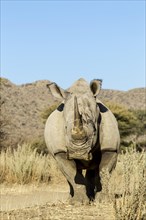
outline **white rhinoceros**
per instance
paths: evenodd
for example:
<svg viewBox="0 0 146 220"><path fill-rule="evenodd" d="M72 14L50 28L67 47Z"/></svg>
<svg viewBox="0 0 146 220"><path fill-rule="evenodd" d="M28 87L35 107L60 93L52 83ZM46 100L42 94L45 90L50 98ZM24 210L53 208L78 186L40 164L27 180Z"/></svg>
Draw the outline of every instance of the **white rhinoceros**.
<svg viewBox="0 0 146 220"><path fill-rule="evenodd" d="M117 121L112 113L102 102L98 100L97 96L100 90L102 81L100 80L91 80L90 86L84 79L80 79L72 85L68 91L65 91L57 85L53 83L47 85L54 97L62 99L62 101L56 110L51 113L47 120L45 128L45 140L49 151L57 162L60 169L66 178L69 184L71 198L82 202L86 199L93 200L97 192L101 191L102 187L100 181L100 172L102 169L106 169L110 172L115 166L119 149L120 139ZM83 176L83 170L87 171Z"/></svg>

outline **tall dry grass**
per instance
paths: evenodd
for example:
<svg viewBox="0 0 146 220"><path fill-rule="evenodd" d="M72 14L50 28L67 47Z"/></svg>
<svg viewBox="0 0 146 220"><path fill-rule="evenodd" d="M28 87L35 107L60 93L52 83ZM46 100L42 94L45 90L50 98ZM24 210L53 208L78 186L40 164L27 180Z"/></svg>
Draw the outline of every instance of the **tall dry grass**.
<svg viewBox="0 0 146 220"><path fill-rule="evenodd" d="M123 185L121 198L117 199L114 200L114 204L116 215L116 219L123 220L140 220L145 212L146 204L146 154L145 152L139 153L134 150L131 150L126 153L127 154L121 155L122 159L123 180Z"/></svg>
<svg viewBox="0 0 146 220"><path fill-rule="evenodd" d="M31 146L31 145L27 144L23 144L21 147L19 144L18 148L13 151L13 152L9 149L6 150L8 151L2 151L0 154L0 183L6 182L7 183L12 183L25 184L33 182L39 182L37 183L44 182L48 182L51 178L51 174L50 170L51 168L50 163L49 156L44 155L36 153L36 148L34 151Z"/></svg>
<svg viewBox="0 0 146 220"><path fill-rule="evenodd" d="M102 172L102 179L103 191L106 196L106 201L112 203L115 211L115 219L118 220L141 220L143 219L143 215L146 214L146 154L144 151L140 153L135 151L137 150L133 149L129 149L126 153L119 155L117 166L113 174L112 173L111 177L107 171Z"/></svg>
<svg viewBox="0 0 146 220"><path fill-rule="evenodd" d="M104 198L104 202L111 205L112 204L115 215L115 220L142 220L144 215L146 212L146 152L138 152L134 149L130 149L125 153L119 155L117 165L115 169L111 175L105 171L102 174L102 182ZM27 144L23 144L25 145L18 146L17 150L12 151L8 150L0 153L0 183L16 183L21 184L34 183L48 183L48 181L53 180L52 182L60 184L63 176L58 169L56 164L54 160L48 155L37 154L36 150L33 150L31 145ZM97 194L97 207L99 203L98 194Z"/></svg>

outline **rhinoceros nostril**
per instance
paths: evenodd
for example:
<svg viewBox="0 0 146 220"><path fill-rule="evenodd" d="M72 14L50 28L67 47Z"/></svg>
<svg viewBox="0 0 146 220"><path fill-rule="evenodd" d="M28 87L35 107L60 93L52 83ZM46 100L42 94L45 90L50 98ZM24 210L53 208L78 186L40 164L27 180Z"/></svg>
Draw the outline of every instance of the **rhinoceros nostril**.
<svg viewBox="0 0 146 220"><path fill-rule="evenodd" d="M80 141L87 140L87 135L84 129L79 130L81 129L78 127L74 127L72 130L71 136L74 141L77 141L75 140Z"/></svg>
<svg viewBox="0 0 146 220"><path fill-rule="evenodd" d="M73 138L72 143L74 144L80 146L85 144L88 140L86 137L85 139L79 140L74 140Z"/></svg>

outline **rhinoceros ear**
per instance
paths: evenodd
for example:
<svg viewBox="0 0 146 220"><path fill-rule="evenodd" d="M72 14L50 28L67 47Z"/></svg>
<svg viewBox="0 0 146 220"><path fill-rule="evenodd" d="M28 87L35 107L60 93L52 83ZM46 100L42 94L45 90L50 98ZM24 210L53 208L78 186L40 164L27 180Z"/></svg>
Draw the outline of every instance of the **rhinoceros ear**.
<svg viewBox="0 0 146 220"><path fill-rule="evenodd" d="M100 79L95 79L91 81L90 84L90 88L94 96L97 96L100 91L102 84L102 80Z"/></svg>
<svg viewBox="0 0 146 220"><path fill-rule="evenodd" d="M46 85L49 90L54 97L60 99L65 99L66 95L65 91L56 84L57 83L52 82L52 83Z"/></svg>

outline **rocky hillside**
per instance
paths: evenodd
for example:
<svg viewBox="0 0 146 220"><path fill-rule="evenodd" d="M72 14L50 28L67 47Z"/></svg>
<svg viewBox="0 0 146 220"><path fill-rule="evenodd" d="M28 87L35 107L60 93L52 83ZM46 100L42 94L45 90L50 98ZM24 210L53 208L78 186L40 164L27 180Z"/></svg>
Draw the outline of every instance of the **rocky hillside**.
<svg viewBox="0 0 146 220"><path fill-rule="evenodd" d="M104 101L111 101L124 106L130 109L137 109L142 110L146 108L146 89L144 88L138 88L134 89L127 91L107 90L109 89L103 90L101 91L99 95L99 98Z"/></svg>
<svg viewBox="0 0 146 220"><path fill-rule="evenodd" d="M1 78L0 84L1 96L0 104L1 106L1 115L0 117L6 121L6 124L4 128L7 134L7 137L4 143L8 146L14 146L19 143L23 142L32 141L38 139L43 136L44 126L43 121L41 117L42 112L56 101L54 99L45 86L50 82L46 80L44 81L37 81L33 83L26 84L19 86L12 83L7 79ZM129 108L136 109L144 109L146 100L146 91L143 87L138 89L134 89L126 92L113 90L101 90L99 97L102 101L112 101L124 105Z"/></svg>
<svg viewBox="0 0 146 220"><path fill-rule="evenodd" d="M5 79L1 79L1 97L2 97L1 101L2 105L1 110L1 115L6 121L7 126L5 128L7 135L8 133L7 140L4 142L8 145L14 145L18 143L25 141L33 140L43 135L44 125L41 118L41 112L46 108L50 106L54 101L52 96L48 92L46 85L50 81L40 81L32 83L19 86L14 85L9 81Z"/></svg>

